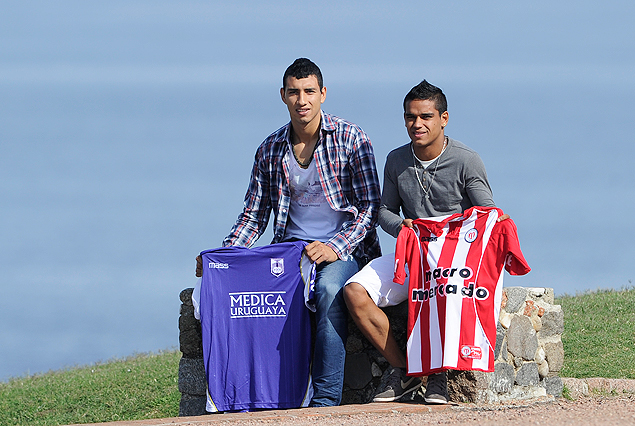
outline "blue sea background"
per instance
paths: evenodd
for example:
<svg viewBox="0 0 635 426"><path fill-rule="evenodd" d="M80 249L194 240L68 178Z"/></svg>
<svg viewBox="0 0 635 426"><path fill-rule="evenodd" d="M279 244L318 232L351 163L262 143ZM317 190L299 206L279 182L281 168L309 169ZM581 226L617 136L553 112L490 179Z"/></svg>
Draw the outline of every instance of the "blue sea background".
<svg viewBox="0 0 635 426"><path fill-rule="evenodd" d="M287 1L268 8L257 3L141 2L8 2L0 4L0 380L178 346L179 292L194 285L194 258L200 251L219 246L241 209L256 146L270 133L287 122L288 114L278 95L283 71L298 56L309 56L321 66L328 90L324 110L359 124L371 136L381 177L387 152L408 142L402 115L403 95L423 78L441 87L449 99L450 121L445 133L477 150L485 162L497 205L512 216L518 227L521 247L533 270L527 277L506 277L506 285L551 287L559 294L632 285L635 231L632 226L635 140L631 126L635 100L633 5L627 2L512 5L497 1L478 7L463 1L460 7L413 1L390 7L380 2L325 3L330 7L302 6ZM395 240L381 231L382 249L391 251ZM269 229L258 244L270 242Z"/></svg>

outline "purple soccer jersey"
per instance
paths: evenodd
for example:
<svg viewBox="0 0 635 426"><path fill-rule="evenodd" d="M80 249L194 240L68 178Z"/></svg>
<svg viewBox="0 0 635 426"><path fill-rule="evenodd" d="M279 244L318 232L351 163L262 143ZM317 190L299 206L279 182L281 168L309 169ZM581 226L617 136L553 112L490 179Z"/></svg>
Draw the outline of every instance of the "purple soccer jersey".
<svg viewBox="0 0 635 426"><path fill-rule="evenodd" d="M226 247L202 252L203 264L203 275L201 283L200 306L204 360L208 386L207 412L306 407L312 393L310 376L311 334L309 311L305 305L305 295L312 284L313 269L303 278L301 263L303 249L306 243L300 241L276 244L249 249L244 247Z"/></svg>

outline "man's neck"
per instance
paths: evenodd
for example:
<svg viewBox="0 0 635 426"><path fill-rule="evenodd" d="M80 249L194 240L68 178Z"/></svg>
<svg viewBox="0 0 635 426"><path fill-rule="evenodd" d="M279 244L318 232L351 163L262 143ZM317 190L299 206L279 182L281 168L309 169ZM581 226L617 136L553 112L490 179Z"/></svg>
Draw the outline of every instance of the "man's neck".
<svg viewBox="0 0 635 426"><path fill-rule="evenodd" d="M306 123L292 123L291 129L293 133L293 141L294 145L299 143L306 145L311 145L316 142L319 137L319 133L321 126L321 119L314 122Z"/></svg>
<svg viewBox="0 0 635 426"><path fill-rule="evenodd" d="M413 146L413 150L417 158L422 161L429 161L434 159L439 156L442 152L445 146L446 141L446 137L444 136L431 144L424 147L418 146Z"/></svg>

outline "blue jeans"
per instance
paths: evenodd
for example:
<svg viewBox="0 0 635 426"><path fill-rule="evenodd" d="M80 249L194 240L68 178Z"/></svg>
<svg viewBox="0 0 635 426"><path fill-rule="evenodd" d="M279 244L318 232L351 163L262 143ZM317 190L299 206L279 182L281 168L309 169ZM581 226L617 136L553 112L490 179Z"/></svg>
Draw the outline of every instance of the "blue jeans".
<svg viewBox="0 0 635 426"><path fill-rule="evenodd" d="M318 265L315 284L316 312L316 326L315 345L312 374L314 394L310 406L330 406L337 405L341 402L344 374L344 368L346 353L345 347L348 329L348 313L343 296L343 287L345 282L360 269L357 259L351 256L349 260L338 260L329 264L323 263Z"/></svg>

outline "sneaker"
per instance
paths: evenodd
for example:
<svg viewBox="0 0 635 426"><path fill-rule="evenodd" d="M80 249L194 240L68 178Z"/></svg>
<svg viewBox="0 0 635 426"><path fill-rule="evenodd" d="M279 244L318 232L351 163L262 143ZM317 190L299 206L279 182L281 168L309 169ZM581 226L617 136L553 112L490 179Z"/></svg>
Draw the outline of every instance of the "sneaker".
<svg viewBox="0 0 635 426"><path fill-rule="evenodd" d="M436 373L429 376L428 377L424 399L426 403L431 404L448 404L447 393L447 377L445 372L439 372L441 373Z"/></svg>
<svg viewBox="0 0 635 426"><path fill-rule="evenodd" d="M407 376L405 370L402 368L393 368L393 370L388 377L382 392L375 395L373 402L390 402L398 400L408 393L417 390L422 384L420 378L412 376Z"/></svg>

